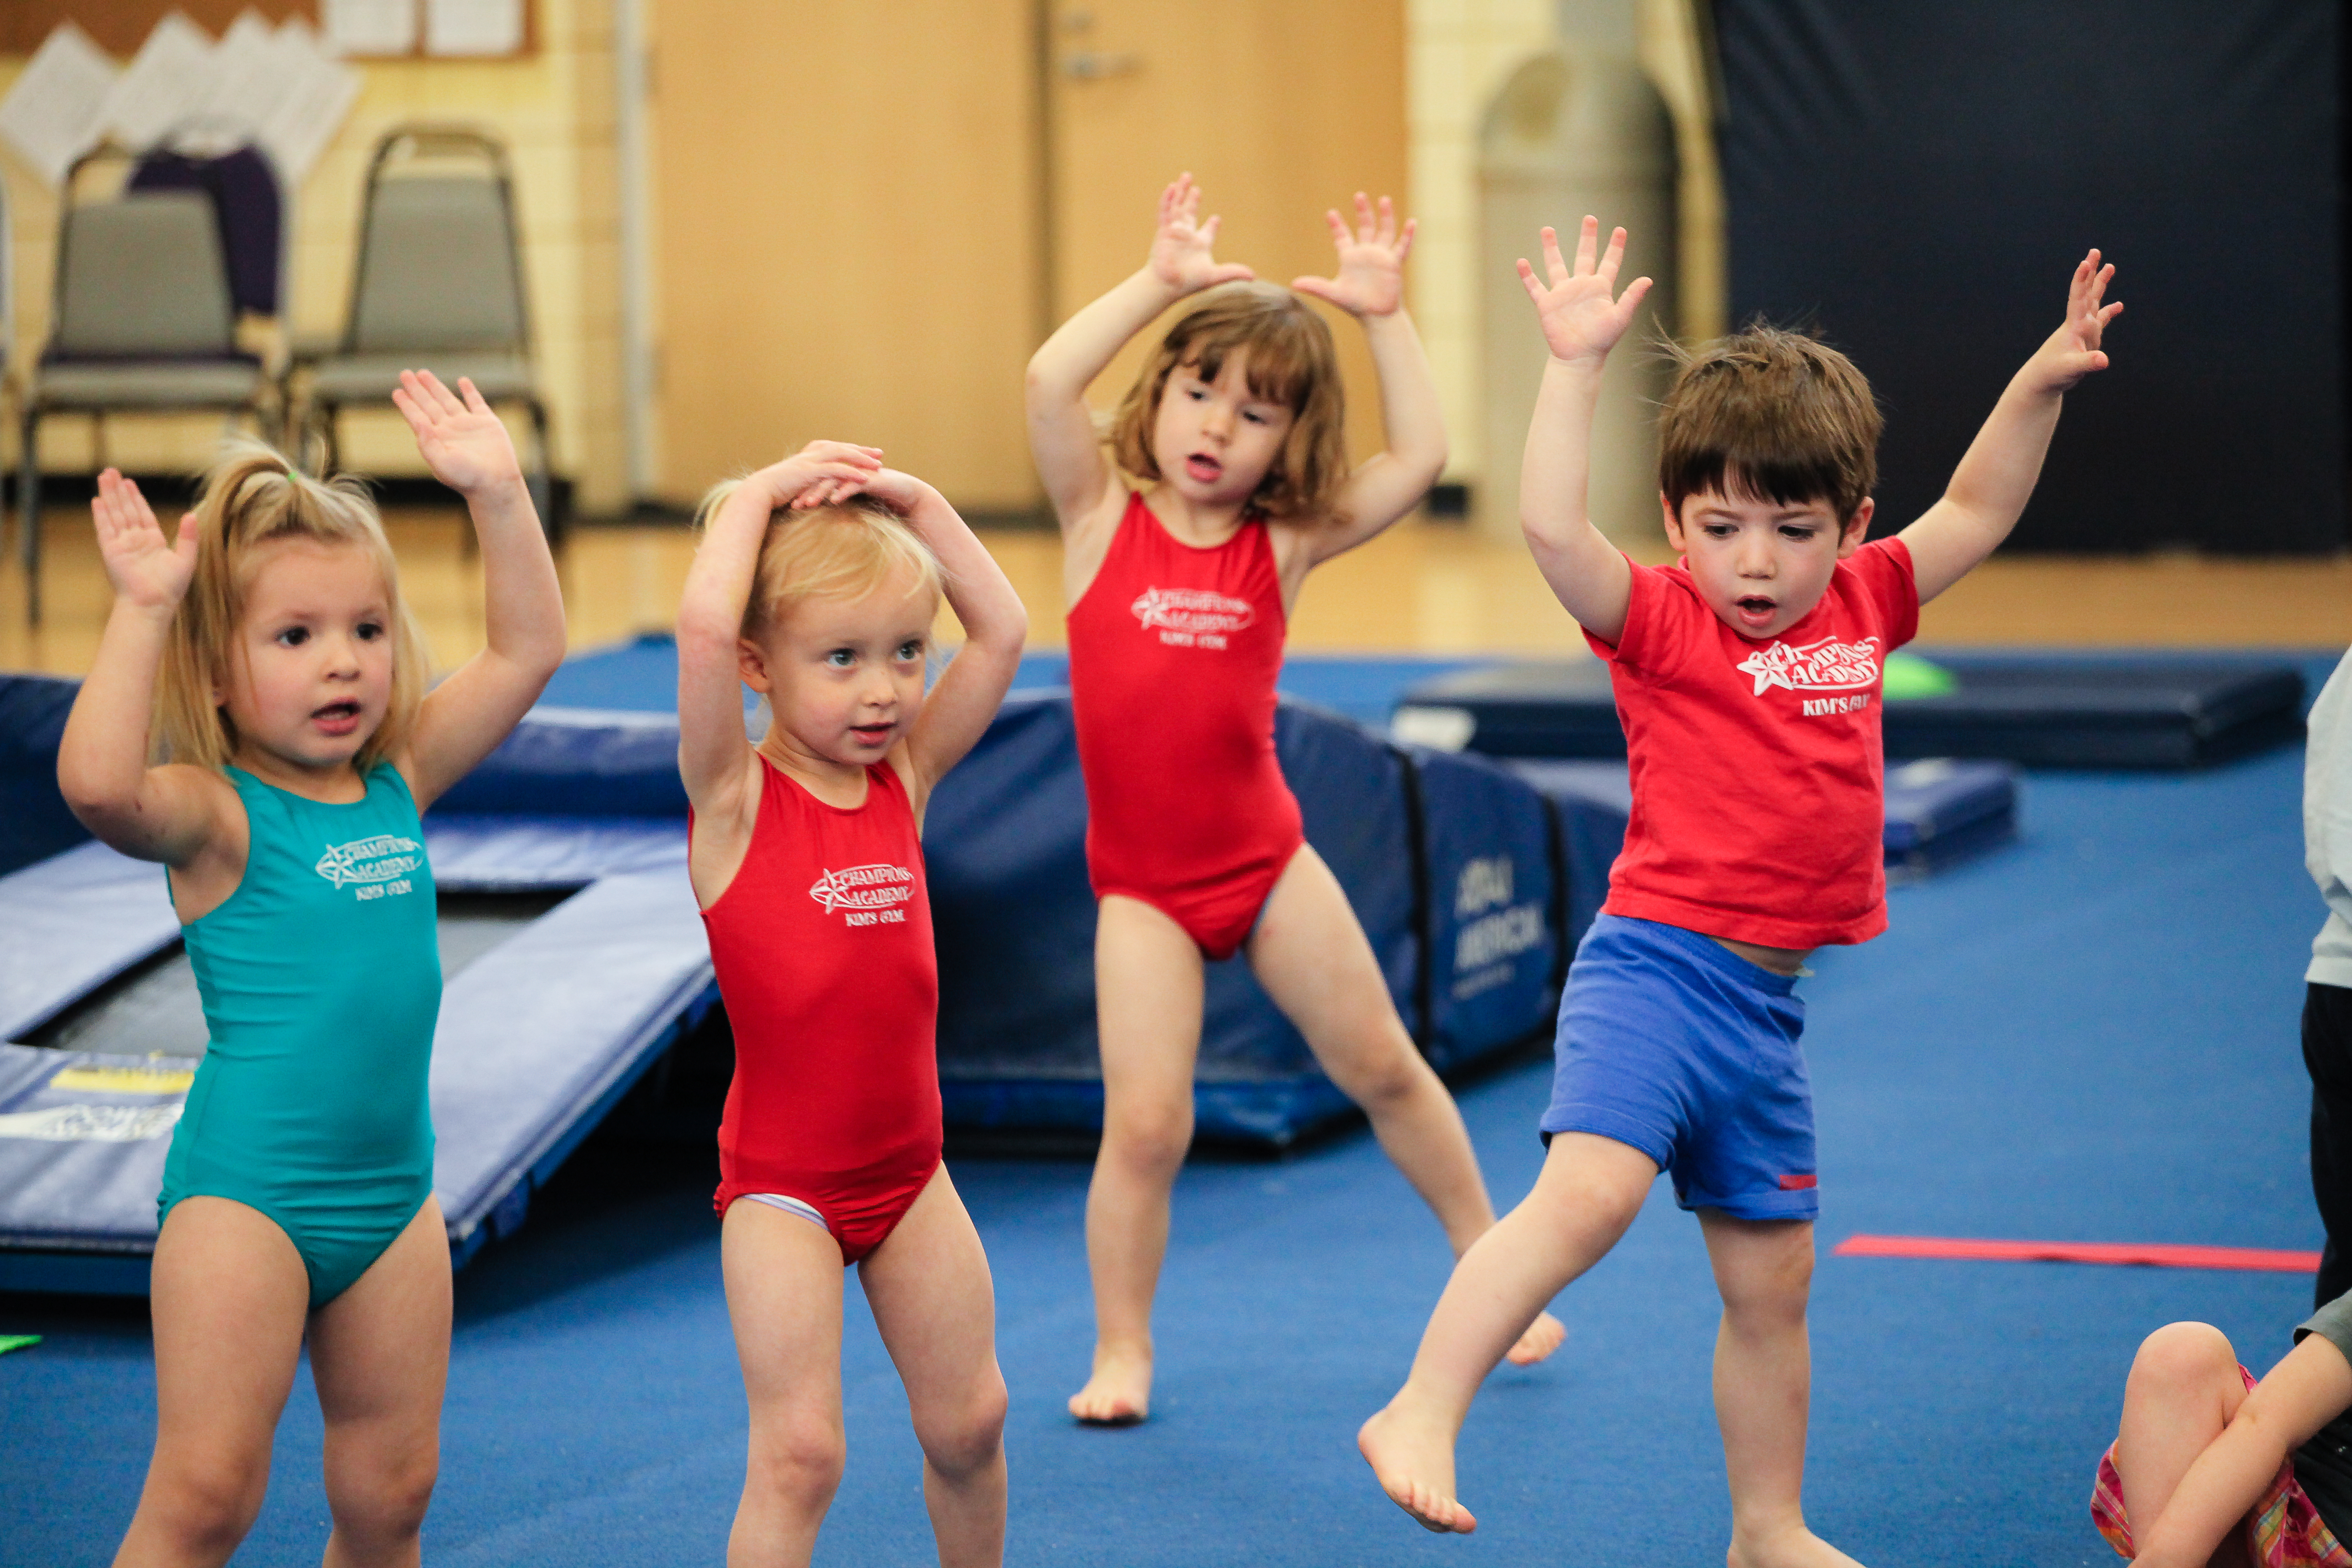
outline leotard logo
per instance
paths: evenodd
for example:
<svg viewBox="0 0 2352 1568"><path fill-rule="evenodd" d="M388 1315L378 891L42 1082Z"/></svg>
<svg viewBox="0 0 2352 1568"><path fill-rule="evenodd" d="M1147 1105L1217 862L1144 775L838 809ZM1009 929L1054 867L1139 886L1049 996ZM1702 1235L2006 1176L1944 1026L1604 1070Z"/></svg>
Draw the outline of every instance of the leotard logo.
<svg viewBox="0 0 2352 1568"><path fill-rule="evenodd" d="M1247 628L1255 620L1253 604L1205 590L1153 588L1149 586L1130 605L1144 630L1158 630L1161 642L1178 646L1226 647L1226 636Z"/></svg>
<svg viewBox="0 0 2352 1568"><path fill-rule="evenodd" d="M400 836L383 835L330 847L317 863L314 870L336 886L383 884L404 879L423 865L422 846L415 840Z"/></svg>
<svg viewBox="0 0 2352 1568"><path fill-rule="evenodd" d="M898 866L877 863L824 872L809 889L810 896L829 913L842 912L845 924L852 926L905 922L907 913L901 907L913 897L915 887L912 873Z"/></svg>
<svg viewBox="0 0 2352 1568"><path fill-rule="evenodd" d="M1855 643L1843 643L1832 637L1799 648L1777 642L1750 655L1735 668L1754 677L1754 695L1759 696L1774 687L1792 690L1851 690L1871 687L1879 680L1878 639L1871 637Z"/></svg>

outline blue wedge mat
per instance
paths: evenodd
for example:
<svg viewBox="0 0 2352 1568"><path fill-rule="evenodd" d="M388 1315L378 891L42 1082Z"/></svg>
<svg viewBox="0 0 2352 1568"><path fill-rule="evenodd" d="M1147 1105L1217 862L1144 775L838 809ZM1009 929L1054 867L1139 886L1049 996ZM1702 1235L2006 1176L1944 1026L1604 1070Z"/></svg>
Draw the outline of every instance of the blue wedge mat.
<svg viewBox="0 0 2352 1568"><path fill-rule="evenodd" d="M1915 880L2015 838L2018 829L2019 774L2007 763L1927 759L1889 766L1886 773L1885 844L1889 884ZM1587 929L1607 896L1610 870L1622 848L1631 805L1630 785L1624 763L1520 760L1511 762L1510 770L1543 794L1559 811L1570 879L1566 927L1572 945Z"/></svg>
<svg viewBox="0 0 2352 1568"><path fill-rule="evenodd" d="M1541 793L1510 769L1483 757L1412 748L1426 870L1425 1007L1430 1022L1427 1055L1442 1070L1550 1027L1569 952L1566 847L1559 821Z"/></svg>
<svg viewBox="0 0 2352 1568"><path fill-rule="evenodd" d="M685 823L665 808L676 794L675 723L544 710L531 716L454 800L534 806L530 815L434 811L425 820L427 844L442 894L445 988L430 1085L437 1140L435 1184L457 1261L522 1223L531 1193L682 1029L716 998L704 934L684 872ZM194 1061L139 1046L201 1052L203 1028L160 868L88 842L0 879L0 1289L143 1291L163 1160ZM480 921L453 944L449 899L471 894L569 894L535 919ZM25 1043L45 1033L69 1046L100 1041L96 1049ZM75 1008L111 1010L86 1029Z"/></svg>
<svg viewBox="0 0 2352 1568"><path fill-rule="evenodd" d="M2294 741L2300 736L2304 679L2299 665L2284 658L2164 652L2093 653L1923 651L1919 653L1958 678L1952 692L1889 702L1883 711L1887 755L2004 759L2029 766L2166 769L2204 765ZM1590 659L1507 663L1437 676L1407 688L1394 717L1398 734L1499 755L1568 758L1619 756L1625 751L1605 663Z"/></svg>

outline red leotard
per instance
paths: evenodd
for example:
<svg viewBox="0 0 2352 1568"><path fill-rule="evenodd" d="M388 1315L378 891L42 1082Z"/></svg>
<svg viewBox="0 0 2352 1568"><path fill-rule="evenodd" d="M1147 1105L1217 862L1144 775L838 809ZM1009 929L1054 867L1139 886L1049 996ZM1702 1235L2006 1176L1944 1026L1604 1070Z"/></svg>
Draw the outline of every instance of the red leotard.
<svg viewBox="0 0 2352 1568"><path fill-rule="evenodd" d="M1087 858L1095 893L1135 898L1169 914L1212 960L1229 957L1247 936L1276 881L1304 842L1299 808L1280 771L1274 739L1276 689L1286 628L1279 579L1264 519L1247 515L1233 537L1213 549L1188 546L1172 538L1137 494L1131 496L1100 569L1067 619L1074 717L1088 806Z"/></svg>
<svg viewBox="0 0 2352 1568"><path fill-rule="evenodd" d="M919 837L906 789L890 765L868 766L866 802L854 810L829 806L763 758L763 788L749 847L731 884L703 914L719 984L734 1035L736 1062L719 1136L722 1180L715 1199L720 1215L744 1194L776 1194L803 1201L823 1215L847 1264L856 1263L888 1236L940 1163L943 1119L936 1064L937 967Z"/></svg>

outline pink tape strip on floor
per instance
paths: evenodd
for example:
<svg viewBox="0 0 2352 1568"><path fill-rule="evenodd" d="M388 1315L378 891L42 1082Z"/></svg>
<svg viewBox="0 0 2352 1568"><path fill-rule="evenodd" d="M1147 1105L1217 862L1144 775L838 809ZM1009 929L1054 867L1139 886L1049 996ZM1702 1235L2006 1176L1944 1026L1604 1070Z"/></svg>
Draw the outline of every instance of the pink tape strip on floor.
<svg viewBox="0 0 2352 1568"><path fill-rule="evenodd" d="M2315 1274L2322 1258L2319 1252L2190 1245L2000 1240L1854 1235L1836 1245L1834 1256L2012 1261L2046 1261Z"/></svg>

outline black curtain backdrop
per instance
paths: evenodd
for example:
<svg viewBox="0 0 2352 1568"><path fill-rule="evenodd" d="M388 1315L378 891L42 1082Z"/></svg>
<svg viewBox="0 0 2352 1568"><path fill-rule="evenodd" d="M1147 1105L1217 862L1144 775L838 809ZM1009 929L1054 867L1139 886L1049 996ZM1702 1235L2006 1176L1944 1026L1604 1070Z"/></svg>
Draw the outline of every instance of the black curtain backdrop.
<svg viewBox="0 0 2352 1568"><path fill-rule="evenodd" d="M2119 268L2111 294L2128 305L2107 339L2114 365L2070 395L2039 489L2012 540L2022 549L2112 552L2185 546L2223 553L2333 552L2346 546L2338 7L2319 0L1969 0L1893 5L1882 0L1716 0L1731 297L1735 323L1755 315L1811 327L1856 360L1887 411L1876 533L1898 529L1932 503L2011 373L2063 318L2070 268L2095 244Z"/></svg>

